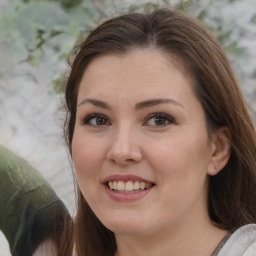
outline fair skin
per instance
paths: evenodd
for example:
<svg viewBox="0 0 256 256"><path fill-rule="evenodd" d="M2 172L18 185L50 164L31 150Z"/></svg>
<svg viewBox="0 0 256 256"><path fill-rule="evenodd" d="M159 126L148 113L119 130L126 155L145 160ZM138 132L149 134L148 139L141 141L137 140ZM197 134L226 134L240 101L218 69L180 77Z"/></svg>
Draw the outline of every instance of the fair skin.
<svg viewBox="0 0 256 256"><path fill-rule="evenodd" d="M104 55L93 60L85 70L79 89L76 121L72 145L72 153L78 184L83 195L96 215L104 225L115 233L118 256L135 255L159 256L210 255L227 232L216 228L210 221L207 210L207 188L209 175L214 175L226 165L229 155L229 145L226 128L218 130L209 138L203 109L193 90L192 80L176 59L172 61L159 51L151 49L137 49L122 55ZM138 189L134 183L143 186ZM118 185L113 190L114 182ZM143 191L145 184L147 189Z"/></svg>

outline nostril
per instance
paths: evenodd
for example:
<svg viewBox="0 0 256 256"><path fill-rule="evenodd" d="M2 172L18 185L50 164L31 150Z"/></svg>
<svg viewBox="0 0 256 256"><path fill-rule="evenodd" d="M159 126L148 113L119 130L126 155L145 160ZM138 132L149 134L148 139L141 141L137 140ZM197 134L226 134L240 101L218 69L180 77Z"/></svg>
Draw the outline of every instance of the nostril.
<svg viewBox="0 0 256 256"><path fill-rule="evenodd" d="M127 162L132 162L136 160L133 159L126 159Z"/></svg>

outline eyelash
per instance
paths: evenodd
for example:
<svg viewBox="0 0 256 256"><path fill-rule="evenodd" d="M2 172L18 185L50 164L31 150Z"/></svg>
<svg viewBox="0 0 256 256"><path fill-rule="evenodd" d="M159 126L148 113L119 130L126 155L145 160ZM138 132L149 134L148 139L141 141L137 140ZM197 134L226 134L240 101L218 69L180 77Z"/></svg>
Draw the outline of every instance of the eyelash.
<svg viewBox="0 0 256 256"><path fill-rule="evenodd" d="M148 122L150 121L148 120L155 118L159 118L163 120L168 122L167 124L165 123L166 124L154 125L157 126L164 127L170 124L175 124L175 120L170 116L164 113L154 113L148 116L147 117L145 122L144 123L144 124ZM155 126L153 125L147 125L150 126Z"/></svg>
<svg viewBox="0 0 256 256"><path fill-rule="evenodd" d="M143 125L150 126L155 126L164 127L170 124L175 124L175 120L171 117L168 115L164 113L153 113L146 117L145 122L144 120ZM102 126L109 125L111 124L106 116L102 114L98 113L94 113L87 116L81 121L81 125L98 126ZM166 123L158 125L151 125L147 124L151 118L152 120L153 118L157 118L162 119L165 123L166 121L169 123ZM91 124L90 121L92 121L94 118L97 122L97 118L100 118L104 120L106 122L102 124Z"/></svg>
<svg viewBox="0 0 256 256"><path fill-rule="evenodd" d="M109 125L110 123L105 115L98 113L93 113L95 114L91 114L85 117L81 122L82 126L83 125L98 126ZM94 119L94 118L97 119L97 118L101 118L105 120L107 120L105 121L109 124L98 125L92 124L90 124L90 121Z"/></svg>

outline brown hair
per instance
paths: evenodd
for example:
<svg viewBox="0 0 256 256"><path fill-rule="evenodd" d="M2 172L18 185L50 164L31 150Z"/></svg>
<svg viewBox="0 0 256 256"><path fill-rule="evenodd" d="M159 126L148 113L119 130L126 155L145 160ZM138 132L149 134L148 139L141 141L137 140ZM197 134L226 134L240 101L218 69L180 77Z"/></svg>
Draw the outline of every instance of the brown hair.
<svg viewBox="0 0 256 256"><path fill-rule="evenodd" d="M78 88L84 71L87 65L97 56L109 53L125 53L134 48L153 48L164 52L168 55L178 57L194 79L196 93L204 109L208 128L210 132L220 127L226 126L230 130L231 155L227 165L215 176L211 176L209 181L208 202L208 210L210 218L218 227L229 230L237 228L245 224L256 222L256 142L255 131L244 100L227 58L216 40L208 33L206 29L193 19L175 10L160 9L148 14L132 13L108 20L91 32L85 41L81 43L79 50L71 66L71 72L68 79L65 92L67 113L65 127L66 140L72 156L71 147L76 115L77 99ZM78 189L78 210L75 222L74 232L77 255L93 256L98 255L113 255L116 249L116 245L114 235L111 231L104 227L94 214Z"/></svg>

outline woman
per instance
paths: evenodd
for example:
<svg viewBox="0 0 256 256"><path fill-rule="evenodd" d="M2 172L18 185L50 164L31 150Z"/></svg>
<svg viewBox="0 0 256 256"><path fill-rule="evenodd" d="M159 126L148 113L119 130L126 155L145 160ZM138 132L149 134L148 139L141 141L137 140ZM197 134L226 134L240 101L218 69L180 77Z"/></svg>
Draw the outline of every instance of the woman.
<svg viewBox="0 0 256 256"><path fill-rule="evenodd" d="M256 228L254 224L256 220L256 146L255 131L242 96L227 59L219 45L199 23L177 11L165 10L157 10L150 14L128 14L107 21L93 31L81 45L72 65L66 88L66 104L67 114L65 130L66 138L74 165L78 186L78 209L74 229L75 245L77 255L113 255L117 256L132 255L226 255L253 255L256 250Z"/></svg>

